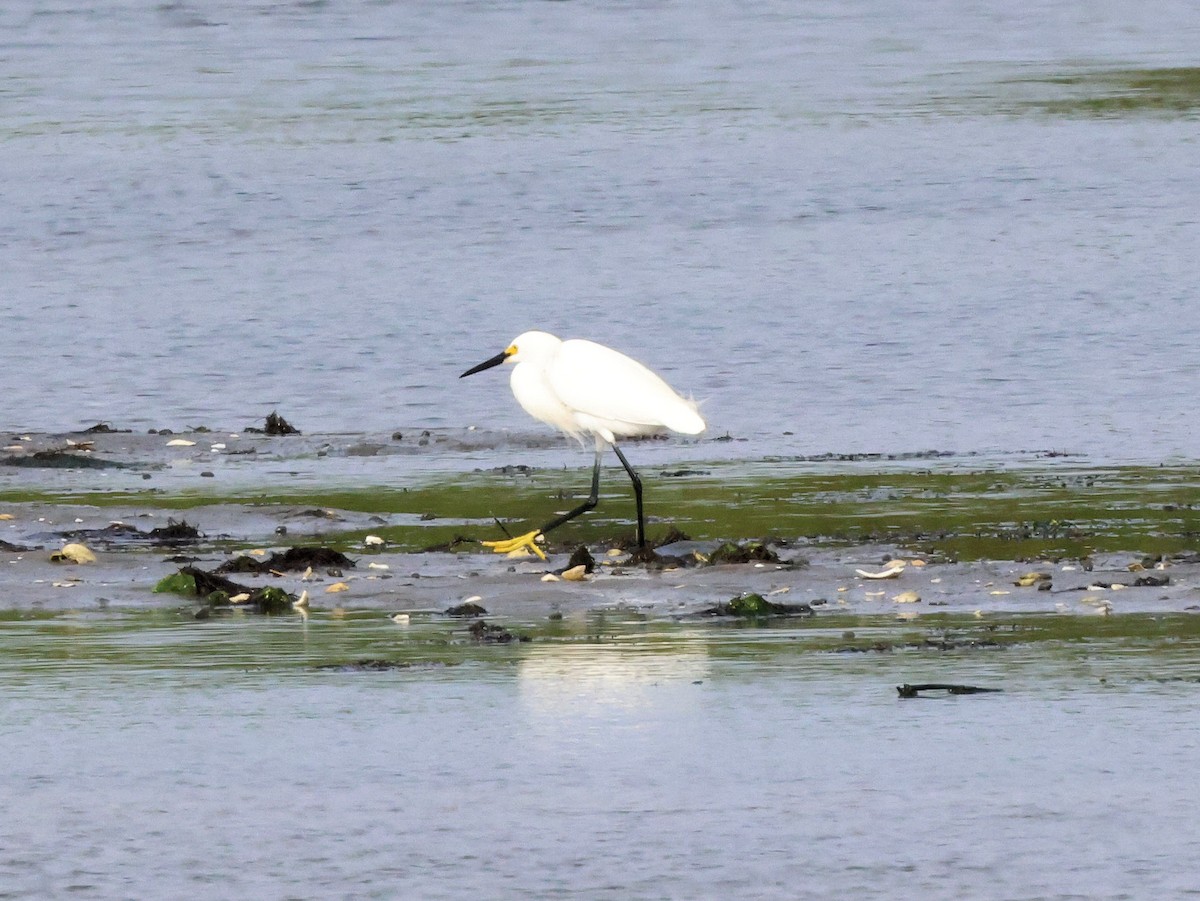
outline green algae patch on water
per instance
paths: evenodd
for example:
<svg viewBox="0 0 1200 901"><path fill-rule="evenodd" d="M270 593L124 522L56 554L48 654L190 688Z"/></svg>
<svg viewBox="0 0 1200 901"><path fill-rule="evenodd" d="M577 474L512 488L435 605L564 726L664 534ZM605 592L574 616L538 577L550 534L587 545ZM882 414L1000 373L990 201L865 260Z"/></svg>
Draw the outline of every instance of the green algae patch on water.
<svg viewBox="0 0 1200 901"><path fill-rule="evenodd" d="M1131 117L1190 118L1200 113L1200 67L1129 68L1081 68L1069 71L1016 76L996 83L991 91L984 89L985 98L973 97L950 103L967 111L999 113L1009 115L1037 115L1066 118L1124 118Z"/></svg>
<svg viewBox="0 0 1200 901"><path fill-rule="evenodd" d="M714 620L630 616L596 611L580 619L489 618L485 627L433 614L416 614L402 627L378 612L313 612L310 616L252 617L237 613L198 621L169 610L130 612L44 614L35 612L0 614L0 676L12 681L44 678L57 669L97 669L114 678L123 670L138 674L222 670L238 671L242 679L257 680L274 673L319 674L326 671L401 672L404 678L509 679L523 661L557 661L570 670L608 667L617 659L639 669L679 660L708 678L781 665L818 667L830 678L853 673L875 674L880 692L893 693L896 680L913 683L940 681L965 661L987 668L988 684L1036 686L1037 669L1050 660L1087 680L1180 681L1200 679L1194 663L1200 650L1200 616L1187 613L1095 617L1052 614L1021 614L983 621L968 615L938 615L907 622L891 616L826 613L800 617L754 617ZM376 661L379 665L358 667L360 661Z"/></svg>
<svg viewBox="0 0 1200 901"><path fill-rule="evenodd" d="M169 593L192 596L197 593L196 579L193 575L180 571L163 578L153 588L153 593Z"/></svg>
<svg viewBox="0 0 1200 901"><path fill-rule="evenodd" d="M1108 551L1160 556L1195 550L1200 544L1200 470L1187 466L1098 466L1069 462L974 470L957 465L921 467L765 460L707 465L694 475L667 478L644 468L647 537L652 545L678 534L710 544L757 542L772 547L832 547L877 544L958 560L1081 558ZM574 472L555 469L513 476L493 471L442 476L407 486L334 487L224 493L31 493L0 495L0 503L76 504L169 511L184 510L210 534L232 534L257 542L272 535L239 533L240 514L264 519L313 509L343 514L322 522L321 540L343 552L362 550L369 535L383 539L392 551L482 551L477 542L534 527L573 505L584 487ZM630 489L613 476L596 510L550 533L552 549L570 549L581 544L612 547L634 534L634 502Z"/></svg>

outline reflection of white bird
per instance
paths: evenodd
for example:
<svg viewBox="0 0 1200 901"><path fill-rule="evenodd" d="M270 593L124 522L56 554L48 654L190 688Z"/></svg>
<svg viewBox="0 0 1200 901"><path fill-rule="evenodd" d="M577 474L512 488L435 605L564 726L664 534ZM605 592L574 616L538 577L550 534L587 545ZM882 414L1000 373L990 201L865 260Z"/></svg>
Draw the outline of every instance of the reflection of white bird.
<svg viewBox="0 0 1200 901"><path fill-rule="evenodd" d="M582 504L536 530L505 541L483 543L501 554L525 547L544 557L534 542L541 535L595 507L598 501L600 462L605 444L612 447L633 483L637 512L637 535L639 547L645 546L641 480L617 445L616 438L657 434L668 430L686 434L700 434L706 427L693 402L680 396L663 379L642 364L614 350L591 341L574 339L565 341L543 331L528 331L517 337L504 351L463 373L460 378L506 363L515 364L511 376L511 389L525 412L583 442L585 435L594 436L596 450L590 495Z"/></svg>

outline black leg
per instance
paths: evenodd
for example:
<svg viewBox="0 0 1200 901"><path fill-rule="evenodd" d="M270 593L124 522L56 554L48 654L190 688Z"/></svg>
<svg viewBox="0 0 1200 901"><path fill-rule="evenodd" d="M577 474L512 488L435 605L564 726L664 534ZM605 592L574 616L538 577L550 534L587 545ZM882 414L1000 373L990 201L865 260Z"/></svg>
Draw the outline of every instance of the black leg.
<svg viewBox="0 0 1200 901"><path fill-rule="evenodd" d="M640 478L617 445L613 444L612 446L631 480L635 495L637 518L637 537L639 550L645 548L644 524L642 482Z"/></svg>
<svg viewBox="0 0 1200 901"><path fill-rule="evenodd" d="M598 446L596 452L592 478L591 491L589 497L577 507L552 520L541 528L540 532L544 534L596 507L598 498L602 447Z"/></svg>

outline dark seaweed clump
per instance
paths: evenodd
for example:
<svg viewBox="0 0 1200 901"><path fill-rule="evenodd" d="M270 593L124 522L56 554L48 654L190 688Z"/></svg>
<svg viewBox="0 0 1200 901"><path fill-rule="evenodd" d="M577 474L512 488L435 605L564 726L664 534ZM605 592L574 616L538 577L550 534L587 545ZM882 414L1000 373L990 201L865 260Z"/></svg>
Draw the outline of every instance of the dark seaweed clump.
<svg viewBox="0 0 1200 901"><path fill-rule="evenodd" d="M264 428L246 427L245 432L275 436L300 435L300 431L293 426L275 411L266 417Z"/></svg>
<svg viewBox="0 0 1200 901"><path fill-rule="evenodd" d="M482 605L469 601L461 604L449 607L445 612L446 616L459 617L473 617L486 615L487 611Z"/></svg>
<svg viewBox="0 0 1200 901"><path fill-rule="evenodd" d="M245 604L238 604L239 608L265 615L276 615L292 612L294 599L288 592L276 587L250 588L216 574L189 565L183 567L176 573L161 580L155 587L155 592L170 592L202 598L202 605L194 611L196 619L206 619L218 610L227 610L231 608L231 598L244 594L249 596Z"/></svg>
<svg viewBox="0 0 1200 901"><path fill-rule="evenodd" d="M474 641L485 643L510 643L515 641L526 642L531 640L528 636L515 634L502 626L488 623L481 619L471 624L468 631Z"/></svg>
<svg viewBox="0 0 1200 901"><path fill-rule="evenodd" d="M245 555L240 555L216 567L215 573L246 573L263 574L274 572L301 571L310 567L325 567L350 568L355 566L354 561L334 549L317 546L296 546L261 560Z"/></svg>
<svg viewBox="0 0 1200 901"><path fill-rule="evenodd" d="M747 593L735 597L729 601L699 611L699 616L754 618L773 616L814 616L815 612L810 604L782 604L770 601L755 593Z"/></svg>
<svg viewBox="0 0 1200 901"><path fill-rule="evenodd" d="M777 563L781 562L777 553L765 543L756 541L748 541L743 543L725 542L708 555L707 565L738 564L744 564L754 562Z"/></svg>
<svg viewBox="0 0 1200 901"><path fill-rule="evenodd" d="M9 455L0 460L1 464L20 467L60 469L114 469L133 468L136 464L103 459L88 455L60 450L41 450L28 455L22 454Z"/></svg>
<svg viewBox="0 0 1200 901"><path fill-rule="evenodd" d="M184 520L178 522L168 518L168 524L145 532L127 523L115 522L98 529L81 529L62 532L62 537L102 544L111 544L125 542L140 542L164 546L173 546L197 541L204 537L198 529Z"/></svg>

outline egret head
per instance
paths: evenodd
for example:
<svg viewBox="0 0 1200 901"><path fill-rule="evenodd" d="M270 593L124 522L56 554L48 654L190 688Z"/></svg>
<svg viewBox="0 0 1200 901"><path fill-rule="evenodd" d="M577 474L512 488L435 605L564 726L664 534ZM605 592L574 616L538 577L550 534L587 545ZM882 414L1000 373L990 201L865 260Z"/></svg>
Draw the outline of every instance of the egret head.
<svg viewBox="0 0 1200 901"><path fill-rule="evenodd" d="M460 378L506 363L519 363L546 359L562 343L560 339L546 332L534 330L522 333L502 352L460 374Z"/></svg>

